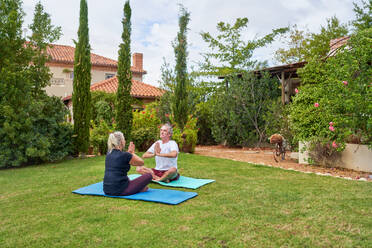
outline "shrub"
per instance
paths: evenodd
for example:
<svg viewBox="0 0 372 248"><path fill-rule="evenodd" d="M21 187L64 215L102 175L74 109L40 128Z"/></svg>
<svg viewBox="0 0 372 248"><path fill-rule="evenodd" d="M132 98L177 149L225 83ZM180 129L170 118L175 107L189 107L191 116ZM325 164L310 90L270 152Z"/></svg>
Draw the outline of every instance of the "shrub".
<svg viewBox="0 0 372 248"><path fill-rule="evenodd" d="M92 120L93 120L95 125L99 124L101 119L105 120L108 125L112 126L114 115L114 110L115 94L98 91L93 91L92 93L91 91L92 98L91 102Z"/></svg>
<svg viewBox="0 0 372 248"><path fill-rule="evenodd" d="M267 124L267 128L266 130L267 138L274 134L279 133L284 137L287 143L287 149L294 150L298 149L298 142L294 138L294 134L290 128L289 121L289 105L283 105L280 98L276 99L278 100L273 101L271 106L268 107L268 111L264 115L264 119Z"/></svg>
<svg viewBox="0 0 372 248"><path fill-rule="evenodd" d="M171 107L171 103L173 98L173 94L171 92L167 91L162 96L159 101L157 101L152 104L151 103L151 107L156 109L156 112L157 116L161 121L161 123L165 123L170 122L169 117L170 113L172 112ZM145 107L148 108L148 107L149 106Z"/></svg>
<svg viewBox="0 0 372 248"><path fill-rule="evenodd" d="M132 130L132 140L136 146L136 148L140 151L146 151L158 138L158 132L153 132L155 131L151 128L142 127L140 128L139 128Z"/></svg>
<svg viewBox="0 0 372 248"><path fill-rule="evenodd" d="M176 141L179 147L179 150L185 152L193 153L195 150L196 145L197 141L197 131L198 131L196 127L197 119L191 115L189 115L185 127L184 125L184 130L181 132L180 128L175 124L174 125L173 131L173 135L172 139ZM171 115L171 120L173 119Z"/></svg>
<svg viewBox="0 0 372 248"><path fill-rule="evenodd" d="M259 75L246 72L240 77L232 76L224 80L228 80L229 88L224 92L214 95L212 99L212 133L216 141L225 143L231 146L245 146L257 143L259 146L266 136L265 130L267 125L264 120L264 115L274 99L280 95L279 84L278 79L272 78L266 71Z"/></svg>
<svg viewBox="0 0 372 248"><path fill-rule="evenodd" d="M156 109L150 106L144 110L140 111L133 111L133 123L131 135L132 135L132 140L138 149L138 150L143 151L147 150L153 142L157 141L159 134L159 125L161 124L160 119L156 115Z"/></svg>
<svg viewBox="0 0 372 248"><path fill-rule="evenodd" d="M94 124L98 124L102 121L107 122L105 123L112 127L112 124L114 116L111 106L105 101L101 101L103 100L96 102L94 105L94 107L96 114L94 121Z"/></svg>
<svg viewBox="0 0 372 248"><path fill-rule="evenodd" d="M197 135L198 138L197 143L203 145L212 145L217 143L213 137L211 128L212 126L212 120L211 122L212 115L212 111L209 102L202 102L196 105L195 114L197 117L197 125L196 125L198 130Z"/></svg>
<svg viewBox="0 0 372 248"><path fill-rule="evenodd" d="M93 148L93 153L103 155L107 154L107 142L109 134L114 131L109 126L105 121L101 120L98 126L96 126L92 121L91 125L94 127L89 131L91 132L90 137L90 143Z"/></svg>
<svg viewBox="0 0 372 248"><path fill-rule="evenodd" d="M331 167L335 165L340 160L341 156L340 152L337 149L337 144L333 142L331 142L327 139L317 138L315 138L310 141L308 145L309 155L310 158L308 162L310 163L314 163L320 165L326 166L327 167Z"/></svg>
<svg viewBox="0 0 372 248"><path fill-rule="evenodd" d="M28 105L21 108L15 109L10 106L2 105L0 108L1 116L6 117L0 130L0 167L17 166L28 164L34 164L49 161L54 161L62 159L72 153L72 126L65 122L68 111L60 99L56 97L51 97L44 95L40 95L38 101L30 101Z"/></svg>

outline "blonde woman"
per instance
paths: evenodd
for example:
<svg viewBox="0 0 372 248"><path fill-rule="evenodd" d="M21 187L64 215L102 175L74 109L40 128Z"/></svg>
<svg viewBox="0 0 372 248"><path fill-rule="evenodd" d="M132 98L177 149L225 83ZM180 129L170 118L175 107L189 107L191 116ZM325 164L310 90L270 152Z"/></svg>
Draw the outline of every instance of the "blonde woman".
<svg viewBox="0 0 372 248"><path fill-rule="evenodd" d="M130 165L137 166L143 166L144 162L141 158L134 153L135 149L133 142L130 142L127 152L123 151L126 142L123 133L117 131L110 134L108 140L108 153L106 157L105 164L105 173L103 183L103 189L105 194L110 195L131 195L136 193L145 191L148 189L147 185L151 182L152 178L152 173L147 173L133 180L129 180L127 173L130 169Z"/></svg>

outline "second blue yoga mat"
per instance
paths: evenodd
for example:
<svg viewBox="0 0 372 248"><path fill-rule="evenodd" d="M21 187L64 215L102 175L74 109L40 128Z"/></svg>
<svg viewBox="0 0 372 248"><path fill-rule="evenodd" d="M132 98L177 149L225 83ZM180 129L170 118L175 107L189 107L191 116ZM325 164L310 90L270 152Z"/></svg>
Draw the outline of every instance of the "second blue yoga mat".
<svg viewBox="0 0 372 248"><path fill-rule="evenodd" d="M178 180L172 181L168 183L163 182L151 181L157 183L164 186L175 187L180 187L192 189L196 189L204 185L214 182L216 180L208 179L200 179L183 176L180 176ZM139 174L132 174L130 175L127 176L132 180L140 176Z"/></svg>

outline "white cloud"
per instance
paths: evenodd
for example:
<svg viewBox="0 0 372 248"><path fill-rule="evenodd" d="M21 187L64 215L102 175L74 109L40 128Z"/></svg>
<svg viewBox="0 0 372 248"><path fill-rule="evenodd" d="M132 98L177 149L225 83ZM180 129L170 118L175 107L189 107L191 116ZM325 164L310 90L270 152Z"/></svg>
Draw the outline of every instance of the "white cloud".
<svg viewBox="0 0 372 248"><path fill-rule="evenodd" d="M279 2L286 8L290 10L298 11L299 10L305 10L310 8L311 6L309 0L280 0ZM317 1L312 1L315 2Z"/></svg>

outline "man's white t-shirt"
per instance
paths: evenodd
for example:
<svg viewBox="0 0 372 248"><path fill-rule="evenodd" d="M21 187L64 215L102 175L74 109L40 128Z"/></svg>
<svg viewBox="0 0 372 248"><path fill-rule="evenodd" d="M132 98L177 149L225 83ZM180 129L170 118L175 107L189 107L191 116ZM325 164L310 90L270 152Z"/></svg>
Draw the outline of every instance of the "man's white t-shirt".
<svg viewBox="0 0 372 248"><path fill-rule="evenodd" d="M178 153L179 151L177 143L173 140L168 141L168 142L163 144L161 140L159 140L153 144L146 152L155 153L155 144L159 142L161 150L160 154L169 153L173 151L177 151L177 157L173 158L155 156L156 165L155 169L158 170L168 170L173 167L177 168L177 163Z"/></svg>

